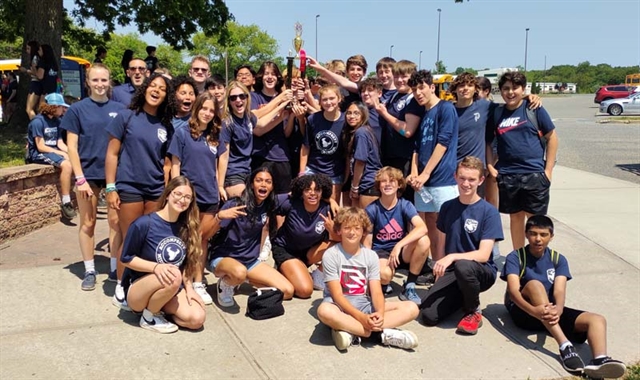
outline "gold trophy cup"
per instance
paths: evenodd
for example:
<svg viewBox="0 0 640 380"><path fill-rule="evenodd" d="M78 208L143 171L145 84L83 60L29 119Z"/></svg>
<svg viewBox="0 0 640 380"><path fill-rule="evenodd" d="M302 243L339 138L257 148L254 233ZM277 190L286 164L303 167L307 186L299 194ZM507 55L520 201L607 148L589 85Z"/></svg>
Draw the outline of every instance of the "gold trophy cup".
<svg viewBox="0 0 640 380"><path fill-rule="evenodd" d="M299 52L301 48L302 48L304 44L304 40L301 38L302 32L303 31L302 24L298 22L296 22L294 27L295 31L295 37L293 40L293 46L295 50L296 54L296 58L299 58Z"/></svg>

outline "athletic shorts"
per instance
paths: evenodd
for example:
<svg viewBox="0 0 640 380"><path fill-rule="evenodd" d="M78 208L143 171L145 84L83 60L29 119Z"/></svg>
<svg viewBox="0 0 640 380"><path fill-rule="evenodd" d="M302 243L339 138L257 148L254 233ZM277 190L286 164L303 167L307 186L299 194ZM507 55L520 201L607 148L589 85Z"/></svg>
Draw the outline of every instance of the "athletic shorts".
<svg viewBox="0 0 640 380"><path fill-rule="evenodd" d="M230 175L225 178L224 185L225 188L241 184L245 184L246 180L249 176L249 173L238 173L240 174L236 174Z"/></svg>
<svg viewBox="0 0 640 380"><path fill-rule="evenodd" d="M106 181L104 180L87 180L87 183L89 183L90 187L95 188L101 189L106 188Z"/></svg>
<svg viewBox="0 0 640 380"><path fill-rule="evenodd" d="M122 203L131 203L157 201L159 200L159 197L153 196L123 192L118 192L121 204Z"/></svg>
<svg viewBox="0 0 640 380"><path fill-rule="evenodd" d="M297 259L301 261L308 267L314 264L307 261L307 251L292 251L280 246L276 245L272 245L272 253L277 269L286 261L293 259Z"/></svg>
<svg viewBox="0 0 640 380"><path fill-rule="evenodd" d="M531 214L538 215L546 215L550 197L550 182L545 173L541 172L539 173L515 174L498 174L497 181L499 192L499 210L501 213L512 214L524 211Z"/></svg>
<svg viewBox="0 0 640 380"><path fill-rule="evenodd" d="M215 269L220 262L227 257L216 257L211 260L208 268L212 273L215 272ZM247 270L247 272L253 269L262 262L258 259L256 259L256 260L248 264L244 264Z"/></svg>
<svg viewBox="0 0 640 380"><path fill-rule="evenodd" d="M373 305L371 299L367 296L346 296L346 298L351 305L360 311L365 314L369 314L373 313ZM332 297L328 296L323 298L323 302L327 302L332 303L339 307L333 300Z"/></svg>
<svg viewBox="0 0 640 380"><path fill-rule="evenodd" d="M214 214L218 211L219 207L219 203L211 204L197 203L197 206L201 214L202 213Z"/></svg>
<svg viewBox="0 0 640 380"><path fill-rule="evenodd" d="M414 203L418 212L432 212L439 213L443 204L449 200L456 198L459 194L457 185L450 185L452 186L424 187L431 195L433 199L429 202L425 203L421 196L416 192L414 195Z"/></svg>
<svg viewBox="0 0 640 380"><path fill-rule="evenodd" d="M28 93L30 94L34 94L40 97L43 93L43 88L42 83L38 80L31 80L29 86Z"/></svg>
<svg viewBox="0 0 640 380"><path fill-rule="evenodd" d="M570 341L576 344L581 344L585 342L587 338L587 332L576 332L575 327L576 319L585 311L564 307L563 312L559 320L559 324L563 332ZM530 315L525 311L521 309L514 303L510 303L507 307L509 313L515 325L523 329L533 331L547 331L541 321Z"/></svg>
<svg viewBox="0 0 640 380"><path fill-rule="evenodd" d="M401 269L409 269L409 263L405 262L403 256L403 254L404 248L403 248L400 253L399 258L400 263L399 264L396 268L396 270ZM390 256L390 252L385 250L375 250L375 251L378 255L379 259L384 259L388 260Z"/></svg>
<svg viewBox="0 0 640 380"><path fill-rule="evenodd" d="M60 167L62 163L65 159L64 157L56 153L52 152L46 153L39 153L34 157L30 158L30 162L37 164L52 165L56 167Z"/></svg>

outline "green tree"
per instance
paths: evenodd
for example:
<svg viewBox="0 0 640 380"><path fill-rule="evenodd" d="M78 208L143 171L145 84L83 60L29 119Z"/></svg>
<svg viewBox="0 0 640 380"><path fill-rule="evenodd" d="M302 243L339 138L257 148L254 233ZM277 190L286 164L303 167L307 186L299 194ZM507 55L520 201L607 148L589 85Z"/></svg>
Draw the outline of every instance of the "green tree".
<svg viewBox="0 0 640 380"><path fill-rule="evenodd" d="M468 72L474 75L477 75L478 71L472 68L468 68L458 67L455 71L454 73L455 75L459 75L463 73L464 72Z"/></svg>
<svg viewBox="0 0 640 380"><path fill-rule="evenodd" d="M188 70L189 64L184 61L182 53L165 44L161 44L161 45L157 47L156 57L158 58L158 63L160 67L168 69L172 76L176 76L182 74L186 74Z"/></svg>
<svg viewBox="0 0 640 380"><path fill-rule="evenodd" d="M446 67L443 62L443 61L439 60L441 61L437 61L435 65L435 69L433 72L433 74L443 74L447 73L447 71Z"/></svg>

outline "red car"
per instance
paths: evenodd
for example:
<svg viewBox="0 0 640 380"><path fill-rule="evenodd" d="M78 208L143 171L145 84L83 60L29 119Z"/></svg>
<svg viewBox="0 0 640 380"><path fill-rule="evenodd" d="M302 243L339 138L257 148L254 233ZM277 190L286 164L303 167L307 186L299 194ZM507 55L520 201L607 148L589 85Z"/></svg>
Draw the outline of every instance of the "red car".
<svg viewBox="0 0 640 380"><path fill-rule="evenodd" d="M633 88L623 85L606 85L608 86L603 86L597 91L595 95L594 102L598 104L606 100L621 98L625 98L629 96L633 92Z"/></svg>

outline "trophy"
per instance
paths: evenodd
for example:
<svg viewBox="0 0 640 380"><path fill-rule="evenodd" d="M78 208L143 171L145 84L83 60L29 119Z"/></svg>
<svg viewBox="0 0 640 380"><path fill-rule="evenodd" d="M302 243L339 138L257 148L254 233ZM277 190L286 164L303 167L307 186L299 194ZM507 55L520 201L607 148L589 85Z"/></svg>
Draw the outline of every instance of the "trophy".
<svg viewBox="0 0 640 380"><path fill-rule="evenodd" d="M300 57L298 56L300 50L303 46L304 42L302 38L301 39L302 31L303 31L302 24L298 22L296 22L294 26L295 32L295 37L293 40L293 46L297 54L296 57Z"/></svg>

